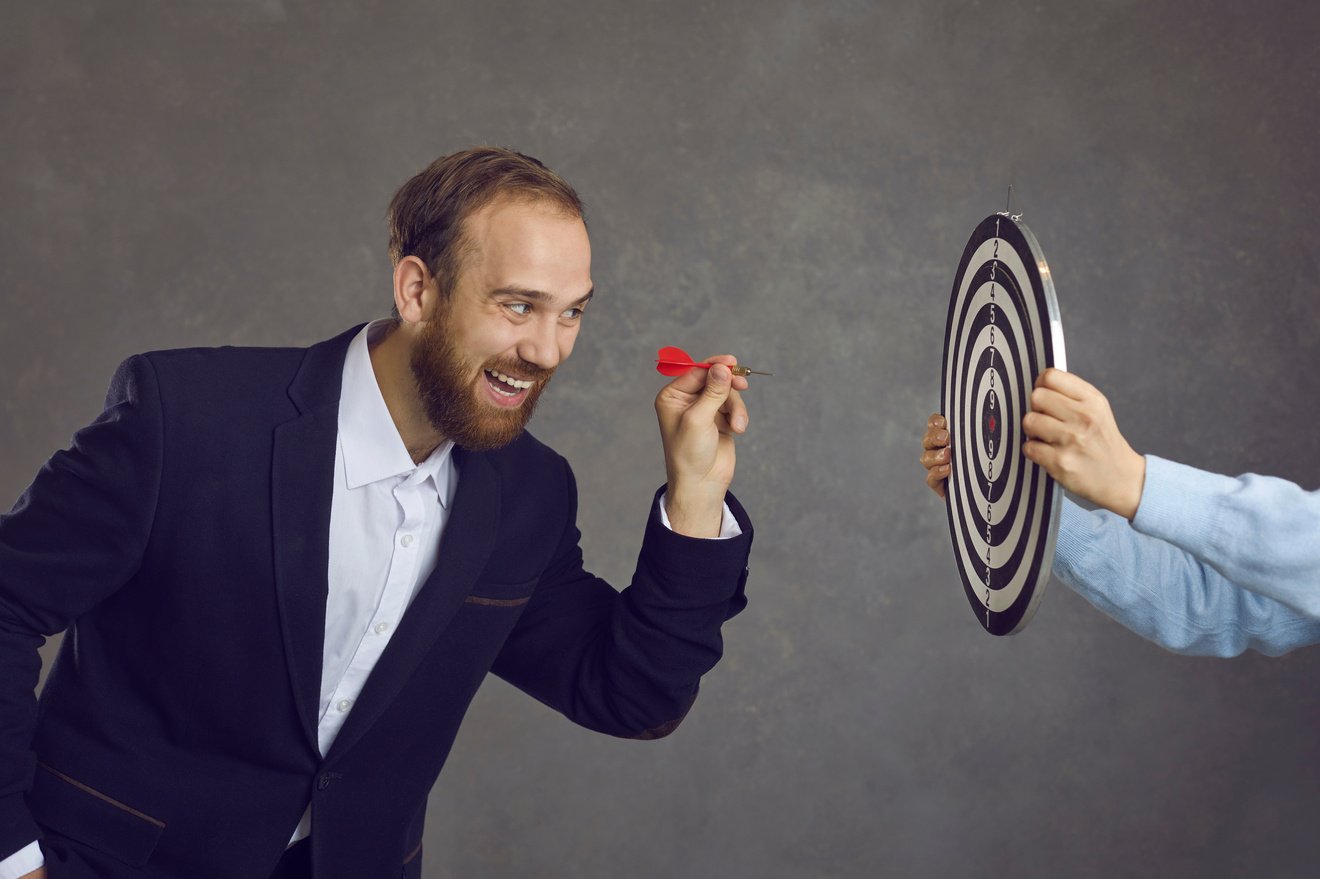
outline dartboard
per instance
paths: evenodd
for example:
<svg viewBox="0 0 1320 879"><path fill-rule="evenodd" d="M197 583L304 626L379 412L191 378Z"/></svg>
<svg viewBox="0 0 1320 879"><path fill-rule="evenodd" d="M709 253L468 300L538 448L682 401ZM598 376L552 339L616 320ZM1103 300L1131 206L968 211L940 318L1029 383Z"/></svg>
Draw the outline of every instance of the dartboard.
<svg viewBox="0 0 1320 879"><path fill-rule="evenodd" d="M1062 491L1045 470L1022 456L1022 416L1030 410L1030 393L1037 375L1048 367L1066 368L1062 327L1049 269L1034 234L1015 215L992 214L978 225L966 246L954 280L946 325L941 402L951 440L953 465L946 485L947 512L956 563L973 613L988 632L1001 636L1021 630L1029 621L1044 592L1053 561Z"/></svg>

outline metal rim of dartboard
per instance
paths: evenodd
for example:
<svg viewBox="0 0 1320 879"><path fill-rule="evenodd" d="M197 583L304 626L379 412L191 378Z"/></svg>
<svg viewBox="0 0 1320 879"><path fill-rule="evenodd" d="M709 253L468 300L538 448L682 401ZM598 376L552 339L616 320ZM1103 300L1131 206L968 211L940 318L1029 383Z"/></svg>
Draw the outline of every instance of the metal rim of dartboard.
<svg viewBox="0 0 1320 879"><path fill-rule="evenodd" d="M1022 456L1021 419L1030 408L1029 395L1037 375L1048 366L1066 369L1063 332L1050 271L1035 237L1017 216L999 212L980 222L967 244L955 276L946 325L941 402L953 448L953 464L946 486L946 504L955 559L969 603L982 626L993 635L1012 635L1025 627L1033 615L1048 583L1056 542L1062 490L1045 470Z"/></svg>

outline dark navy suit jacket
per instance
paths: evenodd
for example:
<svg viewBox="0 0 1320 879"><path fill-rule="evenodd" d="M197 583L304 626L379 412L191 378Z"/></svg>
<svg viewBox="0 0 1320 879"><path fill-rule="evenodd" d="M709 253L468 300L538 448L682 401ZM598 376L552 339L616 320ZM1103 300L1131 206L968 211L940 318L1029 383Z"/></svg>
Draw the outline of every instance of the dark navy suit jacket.
<svg viewBox="0 0 1320 879"><path fill-rule="evenodd" d="M722 655L720 625L743 607L751 525L735 498L727 499L745 533L732 540L704 541L678 536L661 526L653 503L632 585L620 593L582 569L574 482L567 461L528 434L494 453L454 452L460 479L435 570L419 591L327 756L318 754L316 729L327 587L328 537L341 370L352 331L307 349L194 349L144 354L125 361L113 378L104 413L48 462L0 525L0 855L41 836L52 878L265 879L279 858L306 804L313 803L313 858L318 879L417 876L425 805L469 702L489 670L584 726L620 737L655 738L673 730L695 699L699 679ZM39 703L33 697L43 636L68 629Z"/></svg>

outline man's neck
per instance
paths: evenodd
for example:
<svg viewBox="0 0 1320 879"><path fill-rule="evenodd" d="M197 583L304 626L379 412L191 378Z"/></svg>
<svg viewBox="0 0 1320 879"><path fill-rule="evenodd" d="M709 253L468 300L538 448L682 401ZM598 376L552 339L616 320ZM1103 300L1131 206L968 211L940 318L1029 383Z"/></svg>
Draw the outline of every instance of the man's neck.
<svg viewBox="0 0 1320 879"><path fill-rule="evenodd" d="M393 422L414 463L421 463L446 439L431 425L417 391L410 364L410 349L406 332L396 327L389 330L384 338L369 346L370 359L376 381Z"/></svg>

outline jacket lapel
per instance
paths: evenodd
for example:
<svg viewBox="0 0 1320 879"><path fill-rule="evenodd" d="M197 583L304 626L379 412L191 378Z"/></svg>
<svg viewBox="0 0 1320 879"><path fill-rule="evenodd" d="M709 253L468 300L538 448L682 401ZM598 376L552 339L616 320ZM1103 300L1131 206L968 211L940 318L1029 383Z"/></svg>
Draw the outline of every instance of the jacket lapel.
<svg viewBox="0 0 1320 879"><path fill-rule="evenodd" d="M317 717L322 666L326 599L328 592L329 529L338 428L338 407L344 359L349 344L361 326L309 348L288 392L300 416L275 428L272 470L272 520L276 586L286 658L300 724L313 750L318 750Z"/></svg>
<svg viewBox="0 0 1320 879"><path fill-rule="evenodd" d="M434 645L469 594L494 548L498 533L501 486L498 472L486 455L454 449L458 481L455 496L438 553L436 567L420 589L370 675L354 707L337 736L326 758L339 754L351 747L387 708Z"/></svg>

